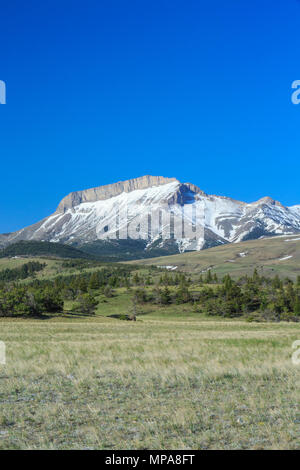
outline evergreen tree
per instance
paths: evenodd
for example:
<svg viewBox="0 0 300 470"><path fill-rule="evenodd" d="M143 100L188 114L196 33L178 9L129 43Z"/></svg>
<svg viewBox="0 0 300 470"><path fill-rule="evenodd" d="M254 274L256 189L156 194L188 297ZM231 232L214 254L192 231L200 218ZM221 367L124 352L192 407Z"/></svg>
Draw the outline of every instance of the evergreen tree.
<svg viewBox="0 0 300 470"><path fill-rule="evenodd" d="M213 281L211 270L209 269L206 276L206 281L204 281L208 284L212 283L212 279Z"/></svg>
<svg viewBox="0 0 300 470"><path fill-rule="evenodd" d="M300 297L298 296L297 296L295 301L293 311L296 316L300 316Z"/></svg>
<svg viewBox="0 0 300 470"><path fill-rule="evenodd" d="M93 273L92 274L90 278L89 284L89 288L91 289L95 289L99 288L99 283L98 274L99 273L95 272Z"/></svg>
<svg viewBox="0 0 300 470"><path fill-rule="evenodd" d="M160 303L164 305L166 305L170 303L171 301L171 297L170 292L167 286L161 291L160 296Z"/></svg>

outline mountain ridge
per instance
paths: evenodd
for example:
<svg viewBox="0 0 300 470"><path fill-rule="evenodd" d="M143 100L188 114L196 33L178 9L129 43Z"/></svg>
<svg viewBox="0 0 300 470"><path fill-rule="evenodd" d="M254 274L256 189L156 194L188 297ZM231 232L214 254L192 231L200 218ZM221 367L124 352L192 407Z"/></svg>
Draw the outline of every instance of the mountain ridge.
<svg viewBox="0 0 300 470"><path fill-rule="evenodd" d="M13 233L0 235L0 247L4 247L12 243L23 240L32 240L65 243L79 248L87 247L91 244L101 251L101 247L105 250L109 245L100 242L114 240L113 246L117 251L122 239L143 240L145 253L148 257L151 250L189 251L202 249L214 246L269 236L300 233L300 205L288 207L267 196L251 203L236 200L225 196L209 195L192 183L181 183L178 179L159 176L144 175L145 176L85 190L73 192L64 197L53 214L30 226ZM188 237L186 226L191 225L192 216L186 216L192 206L201 216L197 223L201 230L195 237L190 231ZM181 219L185 213L181 228Z"/></svg>
<svg viewBox="0 0 300 470"><path fill-rule="evenodd" d="M157 176L145 175L145 176L118 182L89 189L72 192L62 199L57 209L57 212L63 212L67 209L85 202L94 202L111 198L120 194L123 192L129 192L140 189L145 189L149 187L158 186L176 181L179 182L176 178L172 178Z"/></svg>

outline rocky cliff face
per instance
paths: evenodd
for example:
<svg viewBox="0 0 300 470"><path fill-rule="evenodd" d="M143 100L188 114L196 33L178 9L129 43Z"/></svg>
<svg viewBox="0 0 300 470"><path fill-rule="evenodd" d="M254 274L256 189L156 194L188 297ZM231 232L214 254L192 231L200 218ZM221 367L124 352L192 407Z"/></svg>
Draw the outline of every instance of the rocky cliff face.
<svg viewBox="0 0 300 470"><path fill-rule="evenodd" d="M57 209L57 212L61 213L69 209L82 203L99 201L109 199L119 195L124 192L128 193L136 190L140 190L162 185L177 181L179 181L175 178L168 178L160 176L153 176L148 175L125 181L89 189L81 191L73 192L68 195L62 200Z"/></svg>
<svg viewBox="0 0 300 470"><path fill-rule="evenodd" d="M35 224L13 233L0 235L0 247L22 240L32 240L59 242L84 247L104 240L106 245L113 240L113 249L117 250L118 244L123 243L123 249L129 244L132 250L135 242L143 240L146 252L153 250L181 251L206 248L211 246L274 235L300 233L300 206L287 207L267 197L250 204L224 197L208 195L191 183L181 183L175 178L167 178L159 176L143 176L143 177L100 187L72 193L62 200L55 213ZM194 236L190 231L188 237L185 222L181 223L182 214L188 214L191 207L199 215L197 223L201 230ZM125 242L131 239L134 243ZM190 221L193 217L190 211Z"/></svg>

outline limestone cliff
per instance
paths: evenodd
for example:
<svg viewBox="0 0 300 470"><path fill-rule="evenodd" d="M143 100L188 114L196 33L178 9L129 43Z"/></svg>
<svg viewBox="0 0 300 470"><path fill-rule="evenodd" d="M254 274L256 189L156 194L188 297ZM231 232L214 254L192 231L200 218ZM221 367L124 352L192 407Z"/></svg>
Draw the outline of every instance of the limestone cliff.
<svg viewBox="0 0 300 470"><path fill-rule="evenodd" d="M141 189L145 189L166 184L177 181L179 181L175 178L168 178L160 176L155 176L145 175L137 178L119 182L102 186L81 191L73 192L66 196L60 203L56 212L62 213L71 208L85 202L93 202L108 199L112 197L117 196L124 192L129 192Z"/></svg>

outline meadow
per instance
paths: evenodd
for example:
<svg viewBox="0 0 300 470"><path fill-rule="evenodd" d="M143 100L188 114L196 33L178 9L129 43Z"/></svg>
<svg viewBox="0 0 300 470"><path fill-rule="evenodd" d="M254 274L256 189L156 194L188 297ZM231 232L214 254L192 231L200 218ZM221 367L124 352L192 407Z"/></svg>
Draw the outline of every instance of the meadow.
<svg viewBox="0 0 300 470"><path fill-rule="evenodd" d="M292 342L300 338L300 323L249 323L239 320L207 318L189 311L187 306L174 306L174 312L155 311L139 316L135 323L99 315L87 317L76 316L67 319L64 315L44 320L0 318L0 340L6 343L6 365L0 365L0 449L297 449L300 442L300 425L299 402L300 368L291 362Z"/></svg>

